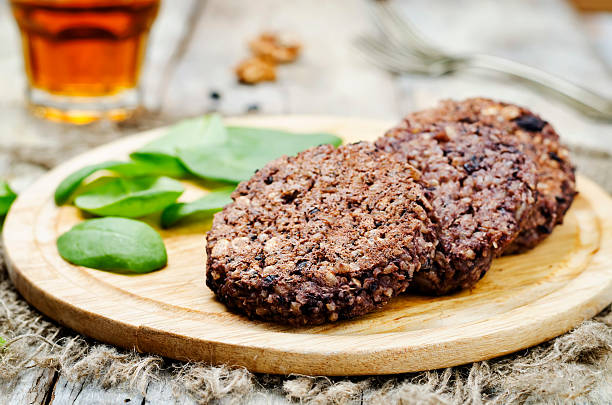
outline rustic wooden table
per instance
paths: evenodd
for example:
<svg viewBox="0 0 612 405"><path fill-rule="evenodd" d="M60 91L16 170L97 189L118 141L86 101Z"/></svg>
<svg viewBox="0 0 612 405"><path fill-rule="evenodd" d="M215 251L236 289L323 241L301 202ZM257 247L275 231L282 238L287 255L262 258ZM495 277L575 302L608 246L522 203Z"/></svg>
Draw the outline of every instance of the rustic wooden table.
<svg viewBox="0 0 612 405"><path fill-rule="evenodd" d="M148 112L122 124L102 122L80 127L42 121L30 115L24 105L24 78L19 36L7 3L0 2L0 175L19 191L51 167L70 156L121 136L215 110L227 115L282 113L324 114L397 119L406 112L433 104L436 100L447 97L488 96L528 105L553 121L568 143L612 151L611 125L588 121L568 107L506 79L491 75L465 74L433 78L393 75L375 68L360 57L351 44L357 35L374 30L364 1L263 0L252 2L237 0L182 0L164 2L151 36L143 83ZM489 2L481 0L463 0L459 8L455 0L395 1L422 32L443 47L457 51L473 50L506 56L550 71L612 96L612 14L578 15L562 0L525 0L510 2ZM104 390L89 379L70 381L52 370L32 368L13 380L0 383L0 403L152 403L185 402L173 397L171 390L162 383L150 385L144 393L116 389ZM281 68L277 82L251 86L237 85L232 68L248 54L247 41L261 31L271 29L296 33L305 45L300 62ZM210 95L215 92L221 96L218 100Z"/></svg>

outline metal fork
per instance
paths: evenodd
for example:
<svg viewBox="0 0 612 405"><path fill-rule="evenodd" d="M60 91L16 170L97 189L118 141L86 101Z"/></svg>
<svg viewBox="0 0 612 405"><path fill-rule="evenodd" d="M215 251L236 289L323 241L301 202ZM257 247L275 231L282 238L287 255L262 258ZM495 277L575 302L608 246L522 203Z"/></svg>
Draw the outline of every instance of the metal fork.
<svg viewBox="0 0 612 405"><path fill-rule="evenodd" d="M500 57L482 54L468 54L458 55L450 54L436 47L420 35L417 30L386 2L375 2L371 7L375 22L383 35L382 39L365 36L357 38L355 44L371 62L384 69L396 73L413 73L434 76L442 75L468 69L480 69L498 72L514 77L556 96L588 116L606 120L612 120L612 100L604 96L554 75L533 67Z"/></svg>

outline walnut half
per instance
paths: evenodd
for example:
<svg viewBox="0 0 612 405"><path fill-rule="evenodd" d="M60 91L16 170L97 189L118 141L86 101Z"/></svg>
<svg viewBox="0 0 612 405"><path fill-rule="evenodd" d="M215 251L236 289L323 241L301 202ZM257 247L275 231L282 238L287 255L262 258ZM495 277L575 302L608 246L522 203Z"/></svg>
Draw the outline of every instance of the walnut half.
<svg viewBox="0 0 612 405"><path fill-rule="evenodd" d="M235 72L240 82L248 84L254 84L265 81L274 81L276 78L276 65L258 57L253 57L242 62L237 66Z"/></svg>
<svg viewBox="0 0 612 405"><path fill-rule="evenodd" d="M301 49L301 45L298 42L290 40L275 33L263 33L249 43L251 50L255 55L263 59L276 63L287 63L292 62L298 58Z"/></svg>

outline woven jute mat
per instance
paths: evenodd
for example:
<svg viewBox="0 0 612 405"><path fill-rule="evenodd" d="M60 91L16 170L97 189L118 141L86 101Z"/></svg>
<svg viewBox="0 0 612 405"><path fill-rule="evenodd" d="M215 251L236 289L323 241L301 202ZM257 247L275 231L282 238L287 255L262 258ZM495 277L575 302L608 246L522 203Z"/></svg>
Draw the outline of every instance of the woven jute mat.
<svg viewBox="0 0 612 405"><path fill-rule="evenodd" d="M89 339L59 326L39 313L22 299L12 286L3 263L0 269L0 336L8 342L0 352L0 379L16 378L27 367L53 368L70 381L86 380L105 388L116 386L129 391L143 391L151 381L170 385L179 402L207 403L217 399L230 403L244 403L252 399L265 403L269 399L321 404L329 403L502 404L514 402L527 403L612 403L612 313L609 307L592 320L586 321L572 331L544 344L501 358L447 369L391 376L344 378L257 375L240 368L215 367L199 363L181 363L154 356L121 350ZM93 145L81 142L79 148L38 151L21 149L2 152L5 171L2 176L35 177L67 157ZM593 179L608 191L612 192L612 156L602 152L573 148L574 159L580 173Z"/></svg>

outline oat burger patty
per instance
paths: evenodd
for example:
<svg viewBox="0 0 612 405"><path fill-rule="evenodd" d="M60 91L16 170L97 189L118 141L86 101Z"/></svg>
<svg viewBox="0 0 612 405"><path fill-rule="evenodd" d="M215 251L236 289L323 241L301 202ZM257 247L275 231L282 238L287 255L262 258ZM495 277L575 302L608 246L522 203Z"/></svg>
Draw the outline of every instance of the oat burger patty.
<svg viewBox="0 0 612 405"><path fill-rule="evenodd" d="M559 136L553 127L539 116L526 108L485 98L472 98L461 101L445 100L438 107L413 114L420 123L466 122L497 129L514 138L524 152L535 162L538 172L537 197L536 206L529 220L525 222L519 235L504 253L514 253L524 251L535 246L550 234L555 226L562 223L564 215L569 208L576 194L574 167L571 162L568 149L561 143Z"/></svg>
<svg viewBox="0 0 612 405"><path fill-rule="evenodd" d="M234 201L215 215L212 227L207 236L207 284L226 305L251 317L298 325L316 324L359 316L381 306L406 289L413 276L423 265L432 260L437 242L435 232L429 217L431 208L422 188L415 180L420 174L406 163L397 161L367 142L335 147L325 145L307 150L294 157L282 157L268 164L247 181L241 183L232 195Z"/></svg>
<svg viewBox="0 0 612 405"><path fill-rule="evenodd" d="M423 112L408 115L403 122L375 142L377 147L414 166L423 173L420 180L433 207L432 220L437 227L439 243L434 260L416 275L411 286L424 293L438 295L473 286L490 267L492 259L500 255L515 239L534 208L536 181L536 166L512 139L495 129L461 122L435 122L421 118Z"/></svg>

